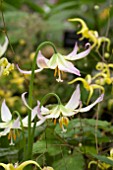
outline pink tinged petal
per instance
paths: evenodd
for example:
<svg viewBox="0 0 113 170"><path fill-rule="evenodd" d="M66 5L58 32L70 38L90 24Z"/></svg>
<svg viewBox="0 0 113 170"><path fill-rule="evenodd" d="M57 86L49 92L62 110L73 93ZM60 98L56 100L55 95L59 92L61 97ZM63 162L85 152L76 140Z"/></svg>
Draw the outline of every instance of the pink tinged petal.
<svg viewBox="0 0 113 170"><path fill-rule="evenodd" d="M39 119L43 119L44 117L43 118L41 110L40 106L40 102L38 101L37 101L37 116Z"/></svg>
<svg viewBox="0 0 113 170"><path fill-rule="evenodd" d="M0 132L0 137L3 136L7 135L10 131L10 128L8 127L4 129L5 130Z"/></svg>
<svg viewBox="0 0 113 170"><path fill-rule="evenodd" d="M14 119L14 123L12 125L12 129L21 129L20 124L20 118L18 117L15 121Z"/></svg>
<svg viewBox="0 0 113 170"><path fill-rule="evenodd" d="M88 49L84 50L86 51L81 52L74 57L73 56L73 60L77 60L85 57L90 53L91 49L91 45L88 43L84 46L88 46Z"/></svg>
<svg viewBox="0 0 113 170"><path fill-rule="evenodd" d="M42 115L46 115L50 113L50 110L47 108L43 106L41 108L41 113Z"/></svg>
<svg viewBox="0 0 113 170"><path fill-rule="evenodd" d="M73 51L66 56L65 55L65 59L69 60L73 60L73 57L76 56L78 50L78 46L76 42L73 50Z"/></svg>
<svg viewBox="0 0 113 170"><path fill-rule="evenodd" d="M77 110L78 109L74 110L77 111L78 113L78 111L82 113L83 112L87 112L88 111L98 103L99 103L103 100L104 94L103 94L98 98L97 99L94 103L93 103L88 106Z"/></svg>
<svg viewBox="0 0 113 170"><path fill-rule="evenodd" d="M4 54L8 46L8 39L6 35L5 37L5 41L3 45L0 45L0 57Z"/></svg>
<svg viewBox="0 0 113 170"><path fill-rule="evenodd" d="M59 53L55 54L53 54L53 55L49 61L48 63L48 67L52 69L55 69L58 65L57 60Z"/></svg>
<svg viewBox="0 0 113 170"><path fill-rule="evenodd" d="M33 71L28 71L20 69L20 68L17 63L16 66L20 73L27 74L31 74L32 72ZM37 73L42 71L44 69L40 68L36 70L33 72Z"/></svg>
<svg viewBox="0 0 113 170"><path fill-rule="evenodd" d="M7 122L8 122L12 119L12 115L10 111L5 102L5 99L2 103L1 110L1 117L2 121Z"/></svg>
<svg viewBox="0 0 113 170"><path fill-rule="evenodd" d="M41 51L39 51L37 58L37 66L40 68L45 69L43 68L48 68L48 64L49 60L42 55Z"/></svg>
<svg viewBox="0 0 113 170"><path fill-rule="evenodd" d="M71 60L77 60L85 57L90 53L91 49L90 47L91 47L89 43L88 43L84 46L88 46L88 50L87 48L85 51L78 53L80 54L74 54L74 52L72 57L69 57L65 56L66 59Z"/></svg>
<svg viewBox="0 0 113 170"><path fill-rule="evenodd" d="M73 110L78 107L78 106L80 102L80 88L78 84L77 87L75 91L73 93L70 99L66 105L64 106L67 108L71 110Z"/></svg>
<svg viewBox="0 0 113 170"><path fill-rule="evenodd" d="M59 70L66 72L72 73L76 75L80 76L80 71L75 67L74 66L71 62L67 61L62 57L64 56L59 56L58 61L58 66Z"/></svg>
<svg viewBox="0 0 113 170"><path fill-rule="evenodd" d="M31 114L31 121L33 121L37 114L38 117L38 108L39 110L38 106L37 106L33 108Z"/></svg>

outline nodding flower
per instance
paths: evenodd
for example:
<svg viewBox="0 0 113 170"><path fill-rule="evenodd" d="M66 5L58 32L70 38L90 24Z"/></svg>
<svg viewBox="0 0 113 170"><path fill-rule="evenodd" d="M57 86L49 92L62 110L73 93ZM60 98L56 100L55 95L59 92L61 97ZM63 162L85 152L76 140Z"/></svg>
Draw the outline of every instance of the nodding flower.
<svg viewBox="0 0 113 170"><path fill-rule="evenodd" d="M77 42L72 52L65 56L59 53L54 53L50 59L45 58L41 52L40 50L37 57L37 67L38 65L39 69L35 70L35 73L42 71L44 69L51 69L55 70L54 76L58 78L55 79L59 82L60 82L64 81L62 79L63 72L66 72L74 74L80 76L80 71L74 66L72 62L69 61L71 61L78 60L83 58L87 56L90 52L91 50L90 45L88 42L86 45L88 48L84 51L77 54L78 48ZM18 65L17 64L17 69L22 73L27 74L31 74L31 71L27 71L20 69Z"/></svg>
<svg viewBox="0 0 113 170"><path fill-rule="evenodd" d="M81 102L80 99L80 88L78 84L77 86L74 92L73 92L71 97L67 103L68 104L63 105L61 102L57 104L46 106L40 106L40 104L38 101L38 105L33 109L32 110L31 121L35 118L36 114L39 120L38 122L37 120L36 126L38 126L42 124L48 119L52 119L54 120L54 124L56 124L56 120L59 119L60 128L61 127L63 132L67 131L66 130L64 126L67 126L69 122L69 117L70 117L80 112L87 112L98 103L102 101L104 96L103 94L98 98L91 104L87 106L82 108ZM31 109L26 102L25 97L25 93L23 93L22 98L23 101L26 106L30 109ZM27 116L25 121L23 121L23 124L25 124L25 122L28 122L28 118Z"/></svg>

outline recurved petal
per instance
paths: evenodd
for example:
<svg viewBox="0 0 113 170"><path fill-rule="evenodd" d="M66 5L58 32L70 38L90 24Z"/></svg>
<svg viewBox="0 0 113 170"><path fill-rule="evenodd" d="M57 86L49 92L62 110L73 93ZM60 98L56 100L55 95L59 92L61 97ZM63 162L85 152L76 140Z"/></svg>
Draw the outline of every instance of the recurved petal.
<svg viewBox="0 0 113 170"><path fill-rule="evenodd" d="M66 105L64 106L67 108L73 110L77 108L80 102L80 88L78 84L70 99Z"/></svg>
<svg viewBox="0 0 113 170"><path fill-rule="evenodd" d="M27 93L28 92L24 92L23 94L22 92L21 98L22 96L22 100L25 106L31 110L32 110L32 109L27 103L25 96Z"/></svg>
<svg viewBox="0 0 113 170"><path fill-rule="evenodd" d="M85 57L90 53L91 49L91 45L88 43L85 45L89 47L84 51L77 54L72 53L74 54L74 55L70 57L69 55L69 57L65 56L66 59L71 60L77 60Z"/></svg>
<svg viewBox="0 0 113 170"><path fill-rule="evenodd" d="M20 68L17 63L16 66L20 73L27 74L31 74L32 72L33 71L28 71L20 69ZM33 72L37 73L42 71L43 69L44 68L40 68L38 69L37 69Z"/></svg>
<svg viewBox="0 0 113 170"><path fill-rule="evenodd" d="M5 37L5 41L3 45L0 45L0 57L4 54L7 48L8 44L8 39L6 35Z"/></svg>
<svg viewBox="0 0 113 170"><path fill-rule="evenodd" d="M79 55L78 53L74 59L75 60L77 60L85 57L90 53L91 49L91 45L88 43L84 46L88 46L88 48L84 51L79 53Z"/></svg>
<svg viewBox="0 0 113 170"><path fill-rule="evenodd" d="M7 122L8 122L12 119L12 115L10 111L5 102L5 99L2 103L1 110L1 117L2 121Z"/></svg>
<svg viewBox="0 0 113 170"><path fill-rule="evenodd" d="M94 103L93 103L86 107L80 109L76 109L75 112L82 112L80 113L84 112L87 112L88 111L98 103L99 103L103 100L104 94L103 94L98 98L97 99Z"/></svg>
<svg viewBox="0 0 113 170"><path fill-rule="evenodd" d="M72 52L65 56L65 59L72 60L73 60L73 57L76 56L78 50L78 46L76 42L74 48Z"/></svg>
<svg viewBox="0 0 113 170"><path fill-rule="evenodd" d="M30 160L26 161L21 164L16 168L19 170L23 170L24 168L25 167L30 164L33 164L37 166L37 168L38 166L40 170L42 169L38 163L34 161ZM14 169L16 169L15 167Z"/></svg>
<svg viewBox="0 0 113 170"><path fill-rule="evenodd" d="M43 68L48 68L48 64L49 60L42 55L41 51L39 51L37 58L37 66L40 68L45 69Z"/></svg>

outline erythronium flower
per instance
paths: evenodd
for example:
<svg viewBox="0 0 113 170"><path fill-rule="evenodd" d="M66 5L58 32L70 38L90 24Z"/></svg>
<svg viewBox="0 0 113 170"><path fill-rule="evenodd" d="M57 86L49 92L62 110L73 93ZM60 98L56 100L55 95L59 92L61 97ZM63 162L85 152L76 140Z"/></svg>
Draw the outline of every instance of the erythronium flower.
<svg viewBox="0 0 113 170"><path fill-rule="evenodd" d="M91 49L90 50L90 45L88 44L86 44L86 46L88 45L88 49L84 50L86 51L81 52L78 54L77 55L78 48L77 43L76 43L74 48L72 52L66 56L62 55L59 53L54 53L50 59L45 58L42 54L40 50L37 57L37 66L40 68L34 71L37 72L39 72L44 69L48 69L47 68L55 70L54 76L57 76L58 74L58 78L56 79L58 82L62 82L63 81L61 77L62 72L67 72L80 76L80 71L75 67L74 66L70 61L67 60L71 60L72 61L77 60L83 58L89 54ZM20 69L18 65L17 66L18 70L22 73L27 74L31 74L31 71L25 71Z"/></svg>
<svg viewBox="0 0 113 170"><path fill-rule="evenodd" d="M32 121L36 115L38 116L39 120L36 125L37 126L38 126L45 122L46 119L53 119L55 120L59 118L59 123L63 131L65 131L64 126L64 125L67 126L69 122L68 116L69 117L70 117L78 113L79 112L87 112L98 103L102 101L103 99L103 95L104 97L103 93L99 98L97 98L95 102L83 108L81 106L80 95L80 91L79 84L73 93L70 99L66 105L64 105L61 103L54 105L52 105L50 109L47 105L47 107L41 106L40 110L39 107L40 104L32 110ZM24 98L23 100L26 106L29 107L26 103Z"/></svg>
<svg viewBox="0 0 113 170"><path fill-rule="evenodd" d="M32 164L36 165L40 170L43 170L37 162L31 160L27 160L29 161L26 161L22 163L21 163L19 166L17 162L15 165L14 165L10 163L8 164L0 163L0 167L1 166L6 170L23 170L27 165Z"/></svg>
<svg viewBox="0 0 113 170"><path fill-rule="evenodd" d="M13 140L14 138L14 140L16 139L16 135L15 131L16 129L20 129L20 125L19 116L15 121L12 117L12 115L8 107L5 102L5 99L2 103L1 110L1 120L4 122L0 122L0 129L4 129L4 130L0 132L0 137L9 134L8 137L8 139L12 140L11 141L10 145L14 145Z"/></svg>
<svg viewBox="0 0 113 170"><path fill-rule="evenodd" d="M4 54L8 46L8 39L6 35L5 37L5 41L3 45L0 44L0 57Z"/></svg>

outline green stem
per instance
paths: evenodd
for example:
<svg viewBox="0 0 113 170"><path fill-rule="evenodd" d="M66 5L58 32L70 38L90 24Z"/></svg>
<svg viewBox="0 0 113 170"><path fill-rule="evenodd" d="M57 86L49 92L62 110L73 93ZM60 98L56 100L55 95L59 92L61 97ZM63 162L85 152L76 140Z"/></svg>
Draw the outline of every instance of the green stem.
<svg viewBox="0 0 113 170"><path fill-rule="evenodd" d="M53 47L55 53L57 53L56 49L53 43L48 41L46 41L42 43L37 47L36 52L34 58L33 64L32 67L32 71L30 81L29 90L28 103L31 108L32 108L32 103L33 89L34 74L34 73L36 66L36 61L38 53L41 48L46 45L49 45ZM28 146L27 155L27 159L31 159L32 157L32 142L33 140L31 138L32 134L31 136L31 112L29 109L28 116Z"/></svg>
<svg viewBox="0 0 113 170"><path fill-rule="evenodd" d="M17 114L17 115L20 119L21 126L22 130L23 144L24 148L24 153L25 155L26 147L26 140L24 130L23 124L21 116L18 111L14 111L13 113ZM25 156L26 155L22 156L25 157Z"/></svg>

